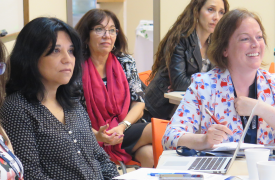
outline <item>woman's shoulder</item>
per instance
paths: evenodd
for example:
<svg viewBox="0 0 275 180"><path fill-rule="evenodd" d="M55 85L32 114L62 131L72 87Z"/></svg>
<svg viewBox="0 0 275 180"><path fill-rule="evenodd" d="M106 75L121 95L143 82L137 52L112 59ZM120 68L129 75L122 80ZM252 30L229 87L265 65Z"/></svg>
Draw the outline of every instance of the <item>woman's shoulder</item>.
<svg viewBox="0 0 275 180"><path fill-rule="evenodd" d="M201 73L200 71L200 73L196 73L192 75L192 80L195 81L210 81L217 78L223 74L224 74L224 71L223 71L217 67L216 67L211 70L210 71Z"/></svg>
<svg viewBox="0 0 275 180"><path fill-rule="evenodd" d="M275 77L275 74L274 73L270 73L270 72L261 68L259 68L258 71L265 75L272 77Z"/></svg>
<svg viewBox="0 0 275 180"><path fill-rule="evenodd" d="M135 62L134 58L131 56L132 55L122 53L121 56L116 56L119 61L124 63L128 63L126 62L131 63Z"/></svg>
<svg viewBox="0 0 275 180"><path fill-rule="evenodd" d="M24 103L22 102L26 103L27 102L26 98L21 94L23 93L18 92L14 92L16 93L13 93L9 95L5 98L4 104L9 104L20 103Z"/></svg>
<svg viewBox="0 0 275 180"><path fill-rule="evenodd" d="M1 112L4 113L6 113L5 112L9 114L12 113L20 115L24 110L29 109L29 110L32 109L32 104L28 102L26 98L19 92L14 92L16 93L11 94L6 97L4 102L1 108Z"/></svg>
<svg viewBox="0 0 275 180"><path fill-rule="evenodd" d="M274 73L270 73L269 71L259 68L258 71L258 72L266 78L270 84L275 85L275 74Z"/></svg>

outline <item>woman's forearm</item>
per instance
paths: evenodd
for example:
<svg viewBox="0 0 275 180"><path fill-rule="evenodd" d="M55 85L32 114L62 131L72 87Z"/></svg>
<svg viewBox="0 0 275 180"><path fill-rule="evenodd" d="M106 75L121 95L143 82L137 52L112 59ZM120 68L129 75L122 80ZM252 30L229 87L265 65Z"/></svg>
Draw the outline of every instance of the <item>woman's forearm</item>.
<svg viewBox="0 0 275 180"><path fill-rule="evenodd" d="M180 137L178 141L177 146L185 146L191 149L202 150L208 149L211 148L206 142L205 137L206 139L205 134L200 134L186 133Z"/></svg>
<svg viewBox="0 0 275 180"><path fill-rule="evenodd" d="M143 112L145 105L145 103L141 102L135 102L135 101L131 103L130 111L128 113L124 119L125 120L129 121L132 125L133 124L139 120L137 119L139 119L143 116Z"/></svg>

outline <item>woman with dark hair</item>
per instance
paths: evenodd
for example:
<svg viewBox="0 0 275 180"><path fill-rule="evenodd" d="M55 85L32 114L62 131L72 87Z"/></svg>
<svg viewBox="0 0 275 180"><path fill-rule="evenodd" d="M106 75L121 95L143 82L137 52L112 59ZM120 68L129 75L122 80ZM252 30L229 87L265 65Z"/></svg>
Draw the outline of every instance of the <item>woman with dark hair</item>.
<svg viewBox="0 0 275 180"><path fill-rule="evenodd" d="M192 76L192 82L179 106L167 127L162 142L164 149L172 149L178 146L185 146L192 149L202 150L211 148L216 144L227 142L235 142L239 141L250 114L253 118L243 142L255 144L269 144L274 143L275 137L275 123L274 119L275 113L275 76L260 68L264 56L266 41L266 37L264 28L258 16L255 14L246 10L237 9L229 12L220 20L211 38L212 42L209 47L208 52L208 56L211 61L217 67L206 73L197 73ZM207 108L216 118L220 124L217 124L206 112ZM253 107L255 111L251 114Z"/></svg>
<svg viewBox="0 0 275 180"><path fill-rule="evenodd" d="M83 53L85 57L85 61L84 70L82 78L83 92L82 96L83 104L86 108L92 123L93 130L100 145L110 156L112 160L116 161L118 160L127 163L132 157L136 160L140 162L142 167L153 167L152 136L151 123L136 123L142 117L144 108L143 94L134 59L127 53L127 42L119 22L115 14L107 10L93 9L86 13L75 27L81 37L83 44Z"/></svg>
<svg viewBox="0 0 275 180"><path fill-rule="evenodd" d="M0 123L0 160L1 158L0 165L1 179L5 180L16 179L23 179L23 168L22 164L18 158L13 154L13 149L10 141ZM5 72L5 70L10 68L7 68L8 63L6 60L6 50L4 45L0 39L0 92L0 106L2 105L4 100L5 94L5 85L8 78L9 72Z"/></svg>
<svg viewBox="0 0 275 180"><path fill-rule="evenodd" d="M164 119L170 119L172 113L175 105L169 103L169 99L164 98L164 93L172 91L185 91L191 82L191 75L198 72L208 72L212 67L206 53L211 40L211 34L214 30L216 25L220 19L229 9L229 5L227 0L191 0L187 7L184 10L181 15L178 16L177 20L160 43L156 54L156 58L152 68L152 72L150 75L148 80L150 83L146 89L145 94L145 105L151 116Z"/></svg>
<svg viewBox="0 0 275 180"><path fill-rule="evenodd" d="M98 144L92 131L89 117L82 105L79 103L76 82L81 77L82 67L81 41L76 31L72 28L62 21L55 18L49 18L41 17L33 20L26 25L18 35L14 48L10 56L11 70L11 74L10 79L7 84L7 97L1 109L0 114L3 120L3 124L13 144L15 152L22 161L25 169L25 179L90 179L110 179L118 174L115 164L109 160L108 156Z"/></svg>

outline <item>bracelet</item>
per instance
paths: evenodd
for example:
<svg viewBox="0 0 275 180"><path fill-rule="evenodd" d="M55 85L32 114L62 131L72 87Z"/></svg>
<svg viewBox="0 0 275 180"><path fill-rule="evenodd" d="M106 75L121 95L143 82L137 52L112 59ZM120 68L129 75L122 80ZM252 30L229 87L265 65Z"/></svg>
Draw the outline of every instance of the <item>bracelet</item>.
<svg viewBox="0 0 275 180"><path fill-rule="evenodd" d="M124 131L126 131L129 127L130 129L131 123L130 122L125 120L126 121L122 121L117 125L124 124L126 127Z"/></svg>

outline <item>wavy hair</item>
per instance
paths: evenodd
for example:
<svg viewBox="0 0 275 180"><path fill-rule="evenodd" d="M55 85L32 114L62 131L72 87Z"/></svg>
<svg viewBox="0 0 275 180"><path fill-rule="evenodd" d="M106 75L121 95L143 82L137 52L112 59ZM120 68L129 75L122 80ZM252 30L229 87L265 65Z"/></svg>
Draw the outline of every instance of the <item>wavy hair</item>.
<svg viewBox="0 0 275 180"><path fill-rule="evenodd" d="M3 104L6 93L5 92L5 86L7 81L9 77L9 62L7 58L7 53L5 52L7 52L6 48L1 40L0 41L0 62L5 62L6 64L6 69L4 73L5 74L0 75L0 107Z"/></svg>
<svg viewBox="0 0 275 180"><path fill-rule="evenodd" d="M201 9L206 2L208 0L191 0L190 2L184 10L178 17L176 21L172 26L168 32L159 44L157 52L155 55L155 61L152 67L152 72L147 80L149 82L152 80L160 67L162 61L165 61L167 70L169 67L172 55L176 46L179 42L180 39L183 33L184 34L186 38L187 37L193 32L196 26L196 23L199 16L199 13ZM225 13L229 11L229 4L227 0L223 0L224 4Z"/></svg>

